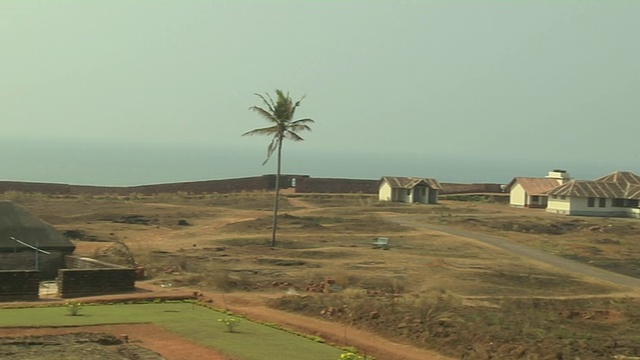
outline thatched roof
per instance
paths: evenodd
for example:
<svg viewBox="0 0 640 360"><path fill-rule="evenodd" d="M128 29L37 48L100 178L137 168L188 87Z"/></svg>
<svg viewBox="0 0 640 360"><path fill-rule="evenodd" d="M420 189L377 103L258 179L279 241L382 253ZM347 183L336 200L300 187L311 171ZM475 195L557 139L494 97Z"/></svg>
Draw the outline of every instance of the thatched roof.
<svg viewBox="0 0 640 360"><path fill-rule="evenodd" d="M43 250L49 250L62 251L72 253L76 246L50 225L20 206L10 201L0 201L0 252L6 252L21 251L29 249L10 238L13 237L26 243L34 246L36 245Z"/></svg>

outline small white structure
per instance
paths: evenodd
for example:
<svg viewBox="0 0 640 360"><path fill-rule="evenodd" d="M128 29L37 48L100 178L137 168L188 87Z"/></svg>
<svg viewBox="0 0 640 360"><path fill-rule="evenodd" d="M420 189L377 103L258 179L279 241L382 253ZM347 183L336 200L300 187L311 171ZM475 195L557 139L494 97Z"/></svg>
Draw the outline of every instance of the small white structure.
<svg viewBox="0 0 640 360"><path fill-rule="evenodd" d="M548 199L547 212L570 215L581 215L615 217L629 217L640 218L640 176L630 172L618 171L592 181L572 181L548 191Z"/></svg>
<svg viewBox="0 0 640 360"><path fill-rule="evenodd" d="M388 250L389 248L389 238L385 237L377 237L372 244L374 249L375 248L379 249Z"/></svg>
<svg viewBox="0 0 640 360"><path fill-rule="evenodd" d="M510 194L510 205L516 207L521 207L544 208L547 206L547 196L546 192L571 180L569 173L563 170L556 169L549 172L547 176L543 178L527 177L516 177L506 186Z"/></svg>
<svg viewBox="0 0 640 360"><path fill-rule="evenodd" d="M442 188L438 181L432 178L400 177L382 177L379 184L379 201L386 201L412 203L437 204L438 193Z"/></svg>

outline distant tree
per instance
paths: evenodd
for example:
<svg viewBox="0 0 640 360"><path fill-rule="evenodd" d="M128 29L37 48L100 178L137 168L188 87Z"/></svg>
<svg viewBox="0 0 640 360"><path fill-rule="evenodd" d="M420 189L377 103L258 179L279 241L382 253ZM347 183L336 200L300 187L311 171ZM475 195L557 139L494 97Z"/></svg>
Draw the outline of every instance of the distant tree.
<svg viewBox="0 0 640 360"><path fill-rule="evenodd" d="M294 114L296 109L300 104L304 97L294 103L288 93L285 93L281 90L275 90L275 100L267 92L263 95L256 93L255 95L260 98L266 107L252 106L249 109L257 113L266 120L270 122L270 126L249 131L242 135L264 135L271 136L272 139L267 149L267 157L262 165L265 165L269 160L272 154L277 150L277 169L275 181L275 196L273 214L273 221L271 247L275 247L277 230L281 171L282 159L282 146L284 139L289 139L295 141L301 141L305 140L297 133L301 131L312 131L308 124L314 123L314 120L307 118L293 120Z"/></svg>

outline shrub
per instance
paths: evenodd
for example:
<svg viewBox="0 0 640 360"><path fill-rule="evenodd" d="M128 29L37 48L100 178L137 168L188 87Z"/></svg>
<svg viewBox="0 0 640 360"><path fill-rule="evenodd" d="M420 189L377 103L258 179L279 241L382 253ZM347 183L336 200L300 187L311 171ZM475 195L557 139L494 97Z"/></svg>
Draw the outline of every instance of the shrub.
<svg viewBox="0 0 640 360"><path fill-rule="evenodd" d="M218 318L218 322L220 322L224 324L227 330L227 332L234 333L239 325L240 321L240 319L233 317L227 317L219 319Z"/></svg>
<svg viewBox="0 0 640 360"><path fill-rule="evenodd" d="M360 360L364 359L363 357L356 354L352 352L341 353L339 360Z"/></svg>
<svg viewBox="0 0 640 360"><path fill-rule="evenodd" d="M74 301L68 301L66 304L66 308L70 316L78 316L82 307L82 303Z"/></svg>

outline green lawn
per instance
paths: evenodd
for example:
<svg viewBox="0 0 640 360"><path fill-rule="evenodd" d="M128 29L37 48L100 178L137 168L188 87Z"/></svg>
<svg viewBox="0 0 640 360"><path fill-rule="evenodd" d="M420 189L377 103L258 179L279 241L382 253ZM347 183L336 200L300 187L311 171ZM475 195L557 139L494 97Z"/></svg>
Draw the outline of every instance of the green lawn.
<svg viewBox="0 0 640 360"><path fill-rule="evenodd" d="M249 360L277 359L282 360L292 359L329 360L339 359L342 350L300 336L242 319L236 333L228 333L223 323L217 321L229 315L189 303L161 303L159 304L124 304L85 306L80 310L80 316L70 316L66 308L60 307L27 308L15 309L0 309L0 327L35 326L64 326L151 322L202 345L217 349L227 354Z"/></svg>

